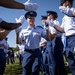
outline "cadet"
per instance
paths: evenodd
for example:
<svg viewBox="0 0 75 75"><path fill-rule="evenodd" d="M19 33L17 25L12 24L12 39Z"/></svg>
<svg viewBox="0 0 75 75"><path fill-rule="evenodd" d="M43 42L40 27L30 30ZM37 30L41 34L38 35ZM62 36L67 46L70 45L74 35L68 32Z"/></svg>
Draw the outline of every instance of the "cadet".
<svg viewBox="0 0 75 75"><path fill-rule="evenodd" d="M21 26L21 23L9 23L5 21L0 18L0 28L6 29L7 30L11 30L15 29L20 26Z"/></svg>
<svg viewBox="0 0 75 75"><path fill-rule="evenodd" d="M54 44L51 45L53 46L53 55L54 55L54 60L56 65L56 69L55 69L55 75L67 75L67 71L66 71L66 68L64 63L64 58L63 58L63 43L62 43L62 39L61 39L62 33L58 32L58 31L56 31L56 37L55 38ZM57 19L58 15L56 12L53 12L51 11L50 13L53 15L53 19L55 24L57 24L58 26L60 26L60 23L56 19ZM56 44L54 45L54 44ZM52 13L51 12L52 12ZM60 45L60 46L59 46Z"/></svg>
<svg viewBox="0 0 75 75"><path fill-rule="evenodd" d="M55 36L52 35L51 38L52 38L51 44L53 45L51 47L53 48L51 50L52 52L50 52L51 54L48 54L53 56L50 56L50 59L49 60L51 61L49 63L50 63L50 65L49 65L51 67L50 69L52 69L53 72L50 71L50 73L56 74L57 75L59 73L59 75L62 74L62 75L65 75L66 74L66 70L64 65L64 60L63 60L63 44L61 40L61 33L58 32L57 31L55 32ZM47 14L49 15L48 20L46 21L48 24L53 24L53 23L56 23L59 26L60 25L59 22L56 19L58 17L58 14L55 11L47 11ZM51 64L55 64L53 66ZM52 62L54 61L54 63L51 63ZM61 65L62 69L60 68ZM50 29L50 32L52 28ZM55 66L57 69L55 69ZM59 62L60 62L60 65ZM52 22L54 22L52 23ZM58 43L60 43L58 44ZM59 45L60 44L60 46ZM51 59L53 59L51 60ZM51 26L50 26L51 27ZM52 66L52 67L51 66Z"/></svg>
<svg viewBox="0 0 75 75"><path fill-rule="evenodd" d="M45 22L46 19L47 21L47 16L41 16L42 18L41 19L43 25Z"/></svg>
<svg viewBox="0 0 75 75"><path fill-rule="evenodd" d="M49 74L48 68L48 64L46 60L47 56L46 48L47 40L43 38L41 38L40 45L42 53L42 57L43 57L41 68L41 72L44 74L47 73L45 74ZM41 16L42 27L44 28L45 26L44 24L47 19L47 16ZM44 29L44 30L45 30L46 29Z"/></svg>
<svg viewBox="0 0 75 75"><path fill-rule="evenodd" d="M62 32L64 32L66 37L66 56L70 69L72 73L72 75L75 75L75 9L71 6L73 6L73 0L61 0L61 6L59 8L61 12L65 14L62 20L62 22L61 27L60 27L55 24L52 26L55 28L59 31Z"/></svg>
<svg viewBox="0 0 75 75"><path fill-rule="evenodd" d="M18 2L14 0L7 0L9 1L4 0L0 0L0 6L13 9L23 9L29 11L33 10L37 10L38 6L37 3L31 3L30 0L26 1L28 2L22 3ZM11 23L5 22L4 19L3 21L1 17L0 19L0 28L7 29L7 30L11 30L16 28L20 26L22 24L20 23Z"/></svg>
<svg viewBox="0 0 75 75"><path fill-rule="evenodd" d="M49 67L49 74L51 75L55 75L55 68L56 66L54 58L54 49L55 43L56 31L53 27L49 26L49 30L51 34L51 38L50 36L51 40L47 42L47 44L46 49L48 53L48 58L47 56ZM47 18L46 23L50 22L49 23L51 22L49 21L54 21L57 17L58 16L56 12L54 11L47 11Z"/></svg>
<svg viewBox="0 0 75 75"><path fill-rule="evenodd" d="M21 66L22 62L24 51L25 46L24 45L24 41L23 39L21 43L17 45L19 49L19 63Z"/></svg>
<svg viewBox="0 0 75 75"><path fill-rule="evenodd" d="M2 29L2 31L0 33L0 40L1 40L5 39L7 35L12 31L10 30L12 28L9 28L10 26L8 27L9 29L9 30ZM19 22L17 23L7 23L5 24L5 22L3 21L1 22L2 26L4 23L5 25L8 24L10 25L11 24L16 25L17 24L19 26L15 26L16 29L17 27L21 26L24 21L24 16L22 16L19 18ZM14 28L13 26L12 29L13 28Z"/></svg>
<svg viewBox="0 0 75 75"><path fill-rule="evenodd" d="M6 63L6 54L8 51L8 44L7 44L5 39L6 39L5 33L9 34L7 33L11 32L0 28L0 34L4 35L2 36L0 36L0 75L3 75L5 69ZM4 38L4 39L3 40L3 38Z"/></svg>
<svg viewBox="0 0 75 75"><path fill-rule="evenodd" d="M5 69L6 63L6 53L4 51L5 47L4 49L5 45L4 47L5 43L5 40L3 39L4 40L0 40L0 75L3 75Z"/></svg>
<svg viewBox="0 0 75 75"><path fill-rule="evenodd" d="M41 51L42 51L46 45L46 41L47 43L46 39L42 38L41 39L40 43ZM42 24L44 24L46 19L47 19L47 16L41 16L42 18L41 17ZM44 26L43 25L43 27L44 27Z"/></svg>
<svg viewBox="0 0 75 75"><path fill-rule="evenodd" d="M26 20L28 23L28 27L20 32L20 35L17 31L16 35L17 33L16 39L17 37L17 43L18 45L22 38L22 41L24 38L25 44L25 51L23 57L23 61L22 65L23 71L22 75L31 75L29 74L35 75L39 75L39 74L41 63L42 54L39 48L40 48L39 44L41 39L41 37L46 38L48 39L46 40L50 40L49 36L50 37L49 29L48 31L48 26L47 24L46 29L47 29L45 33L44 29L40 26L37 26L34 24L35 20L36 15L37 17L37 13L34 11L30 11L26 13L25 16ZM20 36L20 41L19 39Z"/></svg>

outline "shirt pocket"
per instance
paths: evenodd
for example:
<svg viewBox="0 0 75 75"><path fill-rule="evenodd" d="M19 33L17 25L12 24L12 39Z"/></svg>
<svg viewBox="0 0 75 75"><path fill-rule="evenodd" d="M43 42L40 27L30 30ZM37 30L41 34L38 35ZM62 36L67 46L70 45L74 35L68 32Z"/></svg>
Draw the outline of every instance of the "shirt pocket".
<svg viewBox="0 0 75 75"><path fill-rule="evenodd" d="M32 33L34 38L40 38L41 37L41 33L39 32L34 32Z"/></svg>

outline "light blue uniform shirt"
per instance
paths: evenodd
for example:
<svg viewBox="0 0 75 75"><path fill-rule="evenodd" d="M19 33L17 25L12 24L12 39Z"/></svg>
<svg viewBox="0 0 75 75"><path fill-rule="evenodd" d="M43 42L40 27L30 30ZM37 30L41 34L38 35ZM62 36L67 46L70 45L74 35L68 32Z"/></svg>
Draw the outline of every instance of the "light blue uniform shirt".
<svg viewBox="0 0 75 75"><path fill-rule="evenodd" d="M4 38L1 42L0 40L0 44L4 44L4 46L0 47L0 49L3 49L6 54L8 51L9 45L5 39Z"/></svg>
<svg viewBox="0 0 75 75"><path fill-rule="evenodd" d="M62 22L61 26L64 30L65 32L65 36L75 35L75 18L74 17L70 17L66 15L65 15L62 20ZM75 8L71 8L71 11L74 12L75 12Z"/></svg>
<svg viewBox="0 0 75 75"><path fill-rule="evenodd" d="M41 39L41 37L46 38L46 33L42 27L40 26L36 26L33 28L29 28L28 26L28 28L21 31L19 36L20 38L20 40L24 40L25 42L25 48L28 49L34 49L39 48L39 44Z"/></svg>
<svg viewBox="0 0 75 75"><path fill-rule="evenodd" d="M4 44L5 42L6 41L2 40L1 39L0 44ZM0 48L0 49L4 49L4 46L3 46L1 47Z"/></svg>

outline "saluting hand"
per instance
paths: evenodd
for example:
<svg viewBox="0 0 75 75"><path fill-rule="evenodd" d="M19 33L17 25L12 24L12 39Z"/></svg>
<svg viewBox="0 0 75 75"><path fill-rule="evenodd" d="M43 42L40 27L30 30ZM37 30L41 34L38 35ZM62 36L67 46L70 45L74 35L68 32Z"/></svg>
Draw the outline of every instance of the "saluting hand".
<svg viewBox="0 0 75 75"><path fill-rule="evenodd" d="M25 18L22 14L19 19L15 18L16 22L16 23L20 23L23 24L25 19ZM21 26L15 29L16 34L17 33L18 33L22 30L22 26Z"/></svg>
<svg viewBox="0 0 75 75"><path fill-rule="evenodd" d="M23 24L25 19L24 15L21 15L19 19L15 18L16 22L16 23L20 23Z"/></svg>

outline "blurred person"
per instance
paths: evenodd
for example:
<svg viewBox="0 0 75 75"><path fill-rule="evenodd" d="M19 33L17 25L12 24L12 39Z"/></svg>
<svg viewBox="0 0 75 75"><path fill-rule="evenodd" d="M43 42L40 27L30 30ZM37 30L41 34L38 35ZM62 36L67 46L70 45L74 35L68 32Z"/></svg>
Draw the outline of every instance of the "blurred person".
<svg viewBox="0 0 75 75"><path fill-rule="evenodd" d="M22 65L23 71L22 75L31 75L29 74L35 75L39 75L40 68L41 64L41 60L42 56L39 45L41 38L42 37L48 39L46 40L50 40L49 36L50 37L49 29L48 31L48 26L44 26L46 27L46 33L44 30L41 26L36 26L35 23L35 19L37 15L38 14L34 11L30 11L26 13L25 16L26 20L28 23L28 27L27 28L20 31L21 32L16 32L16 41L18 45L21 41L22 40L24 39L25 45L25 47L24 52Z"/></svg>
<svg viewBox="0 0 75 75"><path fill-rule="evenodd" d="M66 62L65 62L68 67L68 63L66 57L66 49L65 51L66 47L66 38L64 32L62 36L62 41L64 46L63 50L64 60L66 60Z"/></svg>
<svg viewBox="0 0 75 75"><path fill-rule="evenodd" d="M42 54L42 61L41 68L40 69L42 74L49 74L48 62L47 57L47 53L46 49L47 41L45 38L41 38L40 45L41 50ZM47 16L43 16L43 14L41 17L42 27L45 28L45 25L44 24L47 19ZM45 29L44 28L44 30L45 30Z"/></svg>
<svg viewBox="0 0 75 75"><path fill-rule="evenodd" d="M48 64L49 68L48 67L49 71L49 75L55 75L55 68L56 66L54 58L54 49L55 43L56 31L53 27L49 26L49 30L51 34L50 38L52 39L49 41L47 41L46 49L47 55ZM48 22L53 21L57 18L57 13L54 11L47 11L47 21L46 19L45 23L48 24Z"/></svg>
<svg viewBox="0 0 75 75"><path fill-rule="evenodd" d="M0 40L2 40L6 38L6 36L13 30L8 30L2 29L4 30L0 31ZM21 15L18 21L19 23L23 24L24 20L24 16Z"/></svg>
<svg viewBox="0 0 75 75"><path fill-rule="evenodd" d="M41 18L42 26L45 22L46 19L47 21L47 16L41 16Z"/></svg>
<svg viewBox="0 0 75 75"><path fill-rule="evenodd" d="M75 0L61 0L60 7L59 5L59 9L64 15L64 16L62 20L62 23L60 27L55 24L52 24L53 27L59 31L65 34L66 38L66 49L65 47L66 53L66 58L68 62L68 64L72 73L72 75L75 75L75 8L73 8L73 1Z"/></svg>
<svg viewBox="0 0 75 75"><path fill-rule="evenodd" d="M17 58L17 54L15 50L14 52L14 58L16 61Z"/></svg>
<svg viewBox="0 0 75 75"><path fill-rule="evenodd" d="M30 0L27 0L27 2L23 3L18 2L14 0L7 0L9 1L4 0L0 0L0 6L7 8L14 9L22 9L28 11L34 11L38 9L38 7L37 3L31 3Z"/></svg>
<svg viewBox="0 0 75 75"><path fill-rule="evenodd" d="M7 64L13 64L15 62L14 57L14 52L12 48L10 46L8 50L9 51L8 54L7 60Z"/></svg>
<svg viewBox="0 0 75 75"><path fill-rule="evenodd" d="M5 47L4 51L6 54L6 59L8 55L7 53L10 51L8 51L9 47L8 41L7 43L8 38L7 37L3 40L5 40L6 47Z"/></svg>
<svg viewBox="0 0 75 75"><path fill-rule="evenodd" d="M47 43L46 39L42 38L41 39L40 43L41 51L42 51L44 46L46 46L46 41ZM41 16L42 18L41 19L42 25L44 24L46 19L47 19L47 16ZM43 27L45 26L41 26Z"/></svg>
<svg viewBox="0 0 75 75"><path fill-rule="evenodd" d="M22 43L21 41L19 45L18 43L19 53L19 64L21 65L23 60L24 48L25 48L24 44L24 40L22 40Z"/></svg>
<svg viewBox="0 0 75 75"><path fill-rule="evenodd" d="M3 75L5 70L6 62L6 55L8 52L9 45L7 43L6 38L4 39L0 39L0 75ZM0 28L0 33L5 32L3 31L5 30Z"/></svg>
<svg viewBox="0 0 75 75"><path fill-rule="evenodd" d="M49 44L47 49L49 54L49 69L51 69L49 70L50 71L50 75L52 74L52 75L60 75L61 74L61 75L67 75L66 69L64 64L64 59L63 59L63 44L61 40L61 35L62 35L61 33L57 32L57 30L52 30L53 27L52 27L49 25L51 28L50 28L50 33L52 31L54 32L55 31L55 34L50 37L53 39L51 41L49 41L50 45ZM56 20L58 16L57 12L54 11L47 11L47 21L46 22L48 24L50 23L50 24L56 23L59 26L60 25L59 22ZM59 63L59 62L61 62ZM59 46L60 45L60 46ZM52 62L53 62L53 63ZM53 64L53 65L52 65Z"/></svg>
<svg viewBox="0 0 75 75"><path fill-rule="evenodd" d="M3 75L5 69L6 61L6 53L8 52L7 47L7 45L5 39L7 35L11 32L11 30L7 30L0 28L0 44L1 42L0 48L0 52L1 50L0 55L0 75ZM22 18L19 19L21 25L22 20L21 22Z"/></svg>

